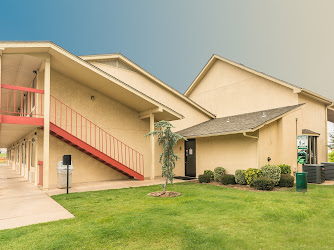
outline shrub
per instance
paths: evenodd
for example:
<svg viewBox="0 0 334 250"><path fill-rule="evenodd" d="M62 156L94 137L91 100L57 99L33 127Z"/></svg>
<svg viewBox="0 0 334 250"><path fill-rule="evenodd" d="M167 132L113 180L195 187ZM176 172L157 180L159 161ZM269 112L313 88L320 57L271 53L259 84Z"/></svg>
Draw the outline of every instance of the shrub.
<svg viewBox="0 0 334 250"><path fill-rule="evenodd" d="M281 168L275 165L271 165L267 164L261 168L262 174L263 177L267 177L273 180L275 184L275 185L279 185L278 184L280 180L281 174Z"/></svg>
<svg viewBox="0 0 334 250"><path fill-rule="evenodd" d="M334 162L334 150L330 152L329 155L329 162Z"/></svg>
<svg viewBox="0 0 334 250"><path fill-rule="evenodd" d="M252 186L254 178L261 177L262 175L262 173L260 169L259 169L250 168L245 171L245 178L248 185Z"/></svg>
<svg viewBox="0 0 334 250"><path fill-rule="evenodd" d="M282 174L281 177L279 184L280 187L293 187L294 185L294 177L289 174Z"/></svg>
<svg viewBox="0 0 334 250"><path fill-rule="evenodd" d="M221 184L226 185L231 184L235 184L235 177L234 175L226 174L224 175L222 175L221 178Z"/></svg>
<svg viewBox="0 0 334 250"><path fill-rule="evenodd" d="M271 178L265 177L258 177L253 180L253 186L258 190L273 190L274 186L275 186L275 182Z"/></svg>
<svg viewBox="0 0 334 250"><path fill-rule="evenodd" d="M203 175L199 175L198 178L200 183L210 183L210 178L211 180L210 175L204 174Z"/></svg>
<svg viewBox="0 0 334 250"><path fill-rule="evenodd" d="M225 174L226 170L222 167L216 167L214 170L214 179L216 182L220 182L221 178L221 176Z"/></svg>
<svg viewBox="0 0 334 250"><path fill-rule="evenodd" d="M247 183L246 179L245 178L245 170L236 170L235 173L235 182L238 184L242 185L246 185Z"/></svg>
<svg viewBox="0 0 334 250"><path fill-rule="evenodd" d="M204 170L204 174L210 175L211 180L215 179L214 178L214 172L210 170Z"/></svg>
<svg viewBox="0 0 334 250"><path fill-rule="evenodd" d="M281 168L281 174L289 174L290 176L291 172L291 166L285 164L282 164L278 166Z"/></svg>

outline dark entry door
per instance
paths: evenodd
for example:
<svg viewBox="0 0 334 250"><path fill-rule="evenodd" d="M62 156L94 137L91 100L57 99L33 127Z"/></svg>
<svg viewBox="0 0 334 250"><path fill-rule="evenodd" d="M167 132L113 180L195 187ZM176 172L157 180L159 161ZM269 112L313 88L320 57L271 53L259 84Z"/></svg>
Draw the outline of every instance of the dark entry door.
<svg viewBox="0 0 334 250"><path fill-rule="evenodd" d="M185 141L185 175L188 176L192 177L196 177L196 143L195 139L188 139L188 141Z"/></svg>

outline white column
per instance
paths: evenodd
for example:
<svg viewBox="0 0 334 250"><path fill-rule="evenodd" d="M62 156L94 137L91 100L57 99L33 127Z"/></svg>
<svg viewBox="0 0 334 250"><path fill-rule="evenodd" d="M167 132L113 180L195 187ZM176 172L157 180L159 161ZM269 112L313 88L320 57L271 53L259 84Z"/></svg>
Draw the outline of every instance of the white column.
<svg viewBox="0 0 334 250"><path fill-rule="evenodd" d="M2 53L3 49L0 48L0 109L2 108L1 106L1 102L2 100L1 101L2 91L1 85L2 83Z"/></svg>
<svg viewBox="0 0 334 250"><path fill-rule="evenodd" d="M50 129L50 59L46 59L45 61L44 78L44 121L43 154L43 190L48 190L49 186L49 151Z"/></svg>
<svg viewBox="0 0 334 250"><path fill-rule="evenodd" d="M150 137L151 143L151 174L150 179L153 180L155 179L155 137L153 136ZM154 115L151 111L150 113L150 132L153 132L154 130Z"/></svg>

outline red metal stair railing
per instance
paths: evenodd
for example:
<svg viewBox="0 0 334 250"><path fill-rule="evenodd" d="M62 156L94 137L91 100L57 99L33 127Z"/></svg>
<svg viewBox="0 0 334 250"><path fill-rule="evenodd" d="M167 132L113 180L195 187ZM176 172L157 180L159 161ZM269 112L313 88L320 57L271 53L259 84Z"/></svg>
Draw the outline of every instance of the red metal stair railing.
<svg viewBox="0 0 334 250"><path fill-rule="evenodd" d="M51 95L50 130L55 133L57 137L61 137L68 143L96 159L111 167L128 176L143 180L144 178L144 159L143 155L129 146L119 140L98 126L94 123L77 112L56 98Z"/></svg>

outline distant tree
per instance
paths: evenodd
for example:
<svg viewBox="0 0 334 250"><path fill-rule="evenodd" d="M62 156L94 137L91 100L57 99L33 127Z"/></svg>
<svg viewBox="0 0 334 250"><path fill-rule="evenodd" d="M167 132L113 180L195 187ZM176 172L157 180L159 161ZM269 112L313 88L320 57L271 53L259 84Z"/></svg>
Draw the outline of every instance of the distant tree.
<svg viewBox="0 0 334 250"><path fill-rule="evenodd" d="M334 150L330 152L329 155L329 162L334 162Z"/></svg>
<svg viewBox="0 0 334 250"><path fill-rule="evenodd" d="M173 125L167 121L163 121L155 122L155 128L156 130L149 133L145 135L145 137L158 135L158 139L159 145L162 145L163 149L159 162L162 164L162 177L166 177L165 183L163 186L163 192L166 192L166 187L169 181L173 186L173 181L174 175L173 170L175 167L175 163L180 157L174 153L174 149L179 139L186 140L184 137L176 133L172 132Z"/></svg>
<svg viewBox="0 0 334 250"><path fill-rule="evenodd" d="M330 133L329 136L329 143L328 147L332 149L334 149L334 133Z"/></svg>

